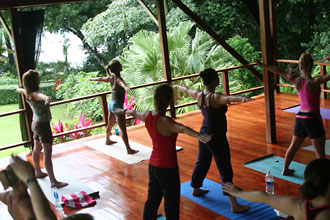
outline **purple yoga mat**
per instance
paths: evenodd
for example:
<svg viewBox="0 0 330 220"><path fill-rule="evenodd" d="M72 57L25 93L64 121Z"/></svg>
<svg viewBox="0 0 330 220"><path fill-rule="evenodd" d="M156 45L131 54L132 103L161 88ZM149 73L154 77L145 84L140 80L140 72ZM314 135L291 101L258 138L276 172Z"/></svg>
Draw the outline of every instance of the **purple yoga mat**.
<svg viewBox="0 0 330 220"><path fill-rule="evenodd" d="M326 119L330 119L330 109L322 108L320 108L320 111L322 118ZM283 110L283 111L293 113L298 113L299 111L300 105L292 107L284 109Z"/></svg>

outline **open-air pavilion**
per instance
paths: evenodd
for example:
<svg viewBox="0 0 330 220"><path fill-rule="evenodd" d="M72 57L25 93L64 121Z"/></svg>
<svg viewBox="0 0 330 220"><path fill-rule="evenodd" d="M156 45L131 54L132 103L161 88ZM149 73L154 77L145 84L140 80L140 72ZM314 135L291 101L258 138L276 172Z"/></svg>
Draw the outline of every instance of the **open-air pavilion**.
<svg viewBox="0 0 330 220"><path fill-rule="evenodd" d="M234 173L234 183L249 190L264 190L264 174L242 166L244 162L268 154L274 154L283 158L291 140L295 115L281 110L299 104L299 98L293 94L279 93L279 87L293 87L289 85L280 84L277 76L265 69L262 74L254 68L255 63L250 63L232 48L197 16L179 0L172 0L174 4L184 11L198 26L206 32L243 65L219 70L224 84L224 94L242 94L252 91L264 89L264 93L250 102L229 105L227 116L228 120L228 138L231 150ZM65 209L66 214L77 212L87 212L91 214L97 219L141 219L143 208L147 193L148 177L148 160L132 165L127 164L87 147L84 142L105 136L98 135L71 142L60 144L54 146L53 161L56 173L56 164L66 164L66 172L73 175L82 182L100 191L100 195L95 206L79 210ZM26 70L34 68L33 53L27 51L29 46L22 34L22 21L18 11L22 8L46 5L78 2L82 0L9 0L0 2L0 10L9 10L12 23L8 24L1 18L2 24L10 35L15 47L15 55L19 79ZM286 63L297 63L296 60L277 59L277 44L274 7L275 0L259 0L260 30L262 54L262 61L267 64ZM164 83L169 83L199 76L197 73L178 78L172 78L167 41L163 0L157 0L157 16L153 14L142 0L137 0L158 25L160 35L164 77L163 81L140 85L133 85L132 90ZM197 155L198 149L197 140L181 134L178 139L178 145L183 147L183 151L178 152L181 182L189 182ZM230 93L228 79L231 69L246 68L259 80L263 82L262 86L234 93ZM187 199L181 197L181 208L180 213L181 219L228 219ZM15 143L0 148L0 150L11 148L22 145L32 144L32 135L30 129L32 113L23 98L20 104L21 110L0 114L0 118L15 114L20 114L24 125L22 131L26 133L26 140L20 143ZM70 100L65 100L51 103L52 106L93 98L101 98L104 122L90 127L57 134L56 137L84 130L103 126L107 124L108 113L106 97L110 92L95 94ZM178 107L172 103L169 110L171 115L179 122L198 130L202 121L202 117L199 111L189 113L181 115L175 115L175 109L197 103L187 103ZM128 127L129 139L145 146L153 146L143 125ZM275 192L284 195L294 195L298 194L299 185L280 179L275 178ZM296 154L295 161L306 164L316 157L313 151L301 150ZM220 183L220 177L213 161L207 178ZM322 91L321 107L327 107L330 103L326 98L327 88L323 84ZM0 220L9 218L5 205L0 204ZM326 74L326 63L314 63L321 66L321 74ZM324 120L326 131L330 125L328 120ZM159 212L164 214L163 205L161 205ZM310 145L310 141L306 139L304 146ZM26 159L32 159L27 154ZM0 164L2 168L7 164Z"/></svg>

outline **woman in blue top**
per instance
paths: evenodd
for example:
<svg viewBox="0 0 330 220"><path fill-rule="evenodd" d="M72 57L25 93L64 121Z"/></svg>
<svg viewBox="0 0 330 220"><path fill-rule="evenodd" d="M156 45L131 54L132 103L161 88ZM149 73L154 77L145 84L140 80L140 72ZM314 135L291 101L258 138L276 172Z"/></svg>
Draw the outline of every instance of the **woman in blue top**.
<svg viewBox="0 0 330 220"><path fill-rule="evenodd" d="M117 120L118 125L121 131L121 135L127 150L127 154L134 154L139 151L131 148L129 144L126 126L126 122L125 115L121 114L115 114L114 111L115 108L123 109L123 105L125 96L125 92L131 89L126 85L125 81L121 78L120 73L122 70L122 66L118 60L114 59L106 66L106 71L108 75L107 77L102 77L90 78L89 81L100 81L110 83L111 89L111 99L109 105L109 111L108 122L106 130L106 143L108 146L117 142L110 140L111 132L112 128Z"/></svg>

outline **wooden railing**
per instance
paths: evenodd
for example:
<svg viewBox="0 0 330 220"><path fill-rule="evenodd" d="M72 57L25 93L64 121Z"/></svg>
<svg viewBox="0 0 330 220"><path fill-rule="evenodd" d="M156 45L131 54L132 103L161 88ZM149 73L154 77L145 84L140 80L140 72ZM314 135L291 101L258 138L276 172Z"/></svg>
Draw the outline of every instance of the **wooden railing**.
<svg viewBox="0 0 330 220"><path fill-rule="evenodd" d="M319 65L320 67L320 75L323 76L327 74L326 71L326 66L330 66L330 63L316 62L314 62L314 65ZM321 97L323 98L327 98L327 93L329 93L330 91L330 89L327 89L326 83L325 83L321 85ZM279 59L275 61L278 63L288 63L297 64L300 62L297 60L291 60ZM277 86L282 87L286 87L295 88L295 86L290 84L277 84Z"/></svg>
<svg viewBox="0 0 330 220"><path fill-rule="evenodd" d="M100 97L101 101L102 110L103 116L103 122L98 124L82 128L72 130L60 133L54 134L53 137L58 137L74 133L92 129L99 127L106 126L108 118L108 110L106 96L112 92L108 91L86 96L59 101L50 103L50 106L54 106L68 103L83 100ZM222 79L224 83L223 85L224 89L224 94L228 95L230 94L229 87L228 72L237 69L245 68L249 66L253 66L257 63L251 63L249 64L236 66L217 70L217 72L222 72ZM132 91L134 89L144 88L161 84L168 82L163 80L161 81L139 85L131 87ZM31 140L27 141L24 141L10 145L2 147L0 149L1 150L9 149L15 147L28 144L31 144ZM198 77L200 73L196 73L190 75L173 78L172 82ZM0 117L3 117L23 113L25 113L25 109L21 109L19 110L13 111L0 114ZM232 93L233 95L240 94L263 89L263 85L258 87L252 88L245 90L239 91ZM175 106L175 109L186 107L191 105L195 105L197 102L190 102L192 103L187 103ZM128 117L127 120L132 119L132 117Z"/></svg>

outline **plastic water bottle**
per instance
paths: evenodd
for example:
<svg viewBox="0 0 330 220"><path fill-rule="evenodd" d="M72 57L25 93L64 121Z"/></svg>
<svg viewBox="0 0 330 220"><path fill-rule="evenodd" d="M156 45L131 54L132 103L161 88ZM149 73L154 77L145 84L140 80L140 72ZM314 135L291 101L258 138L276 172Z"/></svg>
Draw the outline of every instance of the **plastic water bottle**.
<svg viewBox="0 0 330 220"><path fill-rule="evenodd" d="M52 185L53 190L54 200L55 209L59 210L63 209L61 203L60 199L59 198L58 191L57 193L57 188L55 184Z"/></svg>
<svg viewBox="0 0 330 220"><path fill-rule="evenodd" d="M267 173L265 177L266 187L266 193L270 194L274 194L274 177L270 174L270 170L268 168Z"/></svg>

